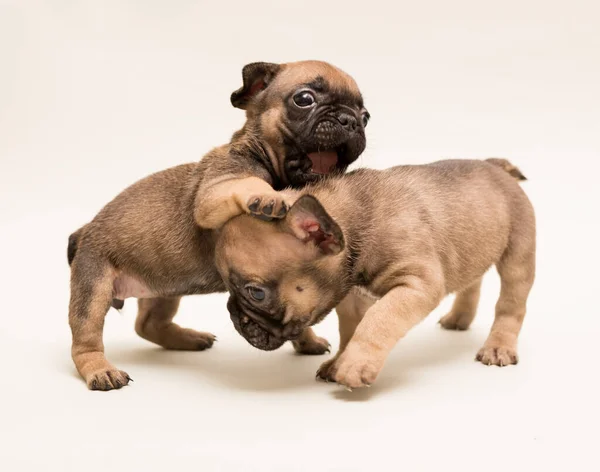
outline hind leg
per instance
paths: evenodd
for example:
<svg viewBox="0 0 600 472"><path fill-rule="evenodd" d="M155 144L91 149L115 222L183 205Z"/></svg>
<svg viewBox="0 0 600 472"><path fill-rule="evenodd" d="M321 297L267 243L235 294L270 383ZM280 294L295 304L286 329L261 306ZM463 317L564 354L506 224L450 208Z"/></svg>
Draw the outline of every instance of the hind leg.
<svg viewBox="0 0 600 472"><path fill-rule="evenodd" d="M440 325L444 328L450 330L465 330L469 328L476 314L477 308L479 302L482 277L468 287L457 293L451 311L439 320Z"/></svg>
<svg viewBox="0 0 600 472"><path fill-rule="evenodd" d="M495 320L488 338L475 359L487 365L505 366L518 363L517 346L517 339L525 316L527 299L534 280L535 270L535 246L522 250L517 244L515 248L509 248L497 266L498 271L501 277L501 293L496 306Z"/></svg>
<svg viewBox="0 0 600 472"><path fill-rule="evenodd" d="M72 264L71 283L71 296L69 310L69 322L72 332L72 357L78 371L85 380L88 387L93 390L105 390L118 389L127 384L131 380L127 373L118 369L108 362L104 355L104 349L102 337L105 316L111 305L114 275L113 269L105 262L93 255L80 250Z"/></svg>
<svg viewBox="0 0 600 472"><path fill-rule="evenodd" d="M185 328L175 324L172 320L176 314L180 301L180 296L171 298L138 299L138 313L135 325L136 332L143 338L167 349L178 350L204 350L211 347L216 339L214 335Z"/></svg>

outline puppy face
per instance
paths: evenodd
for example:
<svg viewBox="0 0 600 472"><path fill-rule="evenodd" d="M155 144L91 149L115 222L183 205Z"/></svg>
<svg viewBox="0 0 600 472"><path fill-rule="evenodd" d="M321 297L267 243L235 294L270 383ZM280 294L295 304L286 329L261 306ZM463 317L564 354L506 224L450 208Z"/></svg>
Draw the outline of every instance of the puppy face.
<svg viewBox="0 0 600 472"><path fill-rule="evenodd" d="M273 350L279 348L285 341L297 338L305 328L320 321L340 302L344 295L343 265L344 259L344 239L340 228L329 216L317 200L309 196L303 196L291 207L285 219L275 222L266 222L244 215L234 218L224 226L219 235L216 248L216 261L217 267L231 295L227 304L231 319L237 331L253 346L263 350Z"/></svg>
<svg viewBox="0 0 600 472"><path fill-rule="evenodd" d="M364 150L366 145L365 128L370 116L364 105L361 94L354 80L344 72L327 63L314 61L284 64L256 63L247 65L243 70L244 86L232 94L232 105L246 110L249 124L259 139L263 140L274 155L270 162L276 172L286 185L299 186L317 180L324 175L344 171Z"/></svg>

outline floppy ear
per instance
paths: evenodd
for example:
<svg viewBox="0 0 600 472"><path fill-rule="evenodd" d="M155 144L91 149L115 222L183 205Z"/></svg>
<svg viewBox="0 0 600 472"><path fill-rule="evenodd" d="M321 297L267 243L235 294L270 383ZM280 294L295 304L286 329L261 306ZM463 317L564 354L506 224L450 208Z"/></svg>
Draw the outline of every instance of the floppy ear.
<svg viewBox="0 0 600 472"><path fill-rule="evenodd" d="M331 218L318 200L314 197L310 195L304 195L298 199L288 212L285 219L281 223L286 231L292 234L305 243L315 244L324 255L334 255L339 253L343 249L345 244L343 234L338 224Z"/></svg>
<svg viewBox="0 0 600 472"><path fill-rule="evenodd" d="M234 107L245 110L249 101L261 91L265 89L277 74L281 68L279 64L260 62L247 64L242 70L243 86L231 94L231 102Z"/></svg>

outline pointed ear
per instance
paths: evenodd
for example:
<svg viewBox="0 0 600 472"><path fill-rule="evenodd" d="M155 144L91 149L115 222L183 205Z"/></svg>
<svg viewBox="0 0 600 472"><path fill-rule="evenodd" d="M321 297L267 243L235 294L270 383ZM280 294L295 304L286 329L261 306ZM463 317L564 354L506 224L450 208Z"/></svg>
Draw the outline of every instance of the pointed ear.
<svg viewBox="0 0 600 472"><path fill-rule="evenodd" d="M329 215L318 200L314 197L310 195L304 195L298 199L288 212L285 219L282 221L285 231L289 232L305 243L315 244L324 255L334 255L339 253L343 249L345 244L343 234L340 227Z"/></svg>
<svg viewBox="0 0 600 472"><path fill-rule="evenodd" d="M281 68L279 64L260 62L247 64L243 68L242 73L243 83L242 87L231 94L231 102L234 107L245 110L250 100L269 85L272 80L277 74Z"/></svg>

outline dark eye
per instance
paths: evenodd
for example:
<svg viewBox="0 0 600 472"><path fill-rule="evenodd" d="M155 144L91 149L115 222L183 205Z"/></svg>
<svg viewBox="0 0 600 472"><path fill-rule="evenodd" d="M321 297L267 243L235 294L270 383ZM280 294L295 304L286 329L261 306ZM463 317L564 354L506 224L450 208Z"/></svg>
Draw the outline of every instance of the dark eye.
<svg viewBox="0 0 600 472"><path fill-rule="evenodd" d="M257 301L262 301L265 299L265 295L266 295L264 290L253 286L248 286L246 288L251 298L252 298Z"/></svg>
<svg viewBox="0 0 600 472"><path fill-rule="evenodd" d="M296 94L293 98L294 103L299 107L304 108L310 107L315 103L315 99L312 93L307 91L303 91Z"/></svg>
<svg viewBox="0 0 600 472"><path fill-rule="evenodd" d="M364 127L366 127L370 119L370 114L366 111L362 113L363 128Z"/></svg>

